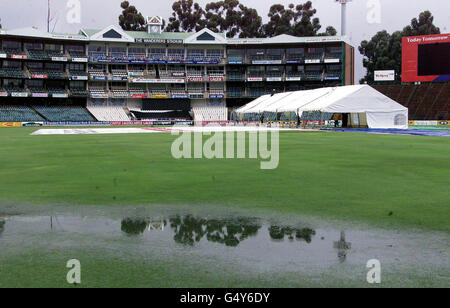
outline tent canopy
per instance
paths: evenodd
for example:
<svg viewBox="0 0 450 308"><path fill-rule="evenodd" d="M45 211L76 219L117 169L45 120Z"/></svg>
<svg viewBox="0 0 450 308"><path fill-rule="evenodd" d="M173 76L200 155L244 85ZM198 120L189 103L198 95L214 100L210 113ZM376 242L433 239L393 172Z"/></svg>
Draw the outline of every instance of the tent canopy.
<svg viewBox="0 0 450 308"><path fill-rule="evenodd" d="M371 87L367 85L356 85L351 86L334 87L292 92L282 93L271 96L267 95L263 96L236 110L237 114L271 112L277 113L288 112L294 112L299 115L306 111L317 111L325 113L366 113L369 128L395 128L408 129L408 109Z"/></svg>

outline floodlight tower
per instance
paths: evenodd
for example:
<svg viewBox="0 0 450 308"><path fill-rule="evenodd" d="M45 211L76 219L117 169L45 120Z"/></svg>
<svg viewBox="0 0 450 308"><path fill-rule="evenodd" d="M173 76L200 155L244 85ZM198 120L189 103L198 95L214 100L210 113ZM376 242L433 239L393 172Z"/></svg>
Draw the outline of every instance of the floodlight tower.
<svg viewBox="0 0 450 308"><path fill-rule="evenodd" d="M346 7L348 2L352 2L352 0L334 0L335 2L339 2L341 5L341 36L345 36L346 34Z"/></svg>

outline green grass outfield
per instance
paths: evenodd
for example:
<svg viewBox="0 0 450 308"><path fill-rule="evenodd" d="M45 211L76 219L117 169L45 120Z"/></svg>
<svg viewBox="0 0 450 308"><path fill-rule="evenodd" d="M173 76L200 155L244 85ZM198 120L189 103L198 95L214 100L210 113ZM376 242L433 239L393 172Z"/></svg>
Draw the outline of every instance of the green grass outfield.
<svg viewBox="0 0 450 308"><path fill-rule="evenodd" d="M176 137L169 134L91 135L30 136L36 128L1 128L0 136L0 207L10 205L78 205L82 206L101 205L107 206L164 204L203 207L214 206L288 214L306 214L322 218L339 219L366 223L376 226L400 228L410 227L427 230L449 231L450 203L449 193L450 181L450 139L445 137L432 137L358 134L334 132L280 132L280 164L276 170L260 170L259 160L245 159L217 160L195 159L174 160L170 152L172 142Z"/></svg>

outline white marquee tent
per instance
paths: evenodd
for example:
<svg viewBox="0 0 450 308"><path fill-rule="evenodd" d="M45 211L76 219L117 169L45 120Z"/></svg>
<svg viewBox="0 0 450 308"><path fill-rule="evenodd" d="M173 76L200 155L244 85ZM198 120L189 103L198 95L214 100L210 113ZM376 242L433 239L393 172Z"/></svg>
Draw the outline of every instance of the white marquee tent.
<svg viewBox="0 0 450 308"><path fill-rule="evenodd" d="M294 112L301 117L303 112L315 112L345 114L365 114L367 118L367 124L369 128L387 128L408 129L408 109L368 85L355 85L353 86L345 86L283 93L263 96L236 110L237 115L251 113L274 112L272 113Z"/></svg>

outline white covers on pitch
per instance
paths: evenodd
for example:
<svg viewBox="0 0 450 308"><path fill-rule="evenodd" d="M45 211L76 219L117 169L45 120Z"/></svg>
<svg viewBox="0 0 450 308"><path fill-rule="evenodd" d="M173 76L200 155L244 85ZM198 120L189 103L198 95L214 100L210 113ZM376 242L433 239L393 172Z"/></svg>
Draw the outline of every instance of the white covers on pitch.
<svg viewBox="0 0 450 308"><path fill-rule="evenodd" d="M317 111L329 113L365 113L367 116L367 120L369 128L391 128L408 129L408 109L371 87L367 85L355 85L338 87L282 93L271 96L267 95L263 96L236 110L237 114L250 113L275 112L294 112L300 115L305 111Z"/></svg>

